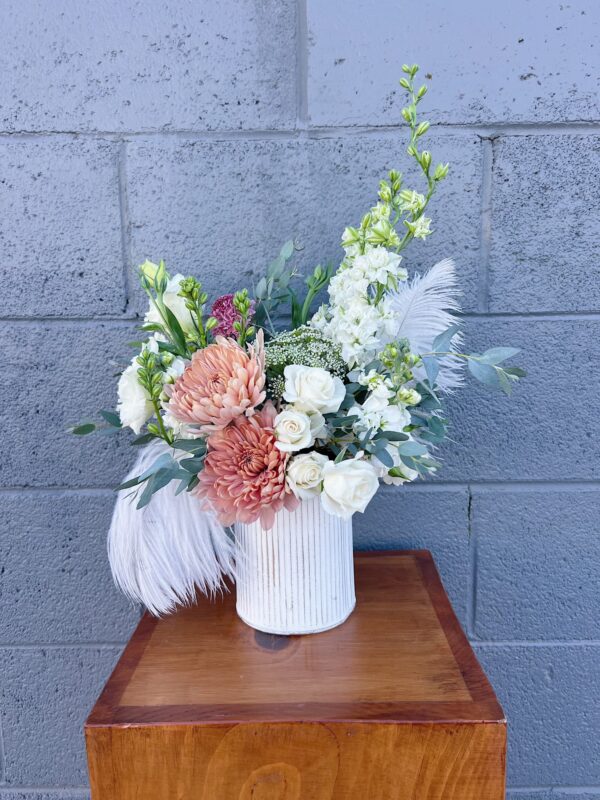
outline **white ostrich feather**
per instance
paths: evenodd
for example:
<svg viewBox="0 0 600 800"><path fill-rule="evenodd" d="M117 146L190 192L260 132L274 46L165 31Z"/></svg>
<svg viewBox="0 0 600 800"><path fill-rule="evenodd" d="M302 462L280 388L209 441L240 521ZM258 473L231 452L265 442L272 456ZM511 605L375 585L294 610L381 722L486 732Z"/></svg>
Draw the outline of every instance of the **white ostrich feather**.
<svg viewBox="0 0 600 800"><path fill-rule="evenodd" d="M460 310L458 299L460 295L453 259L444 259L436 264L424 275L416 275L411 281L401 285L397 292L390 294L391 306L398 319L397 337L409 339L412 352L419 355L431 352L434 339L453 325L459 323L459 319L452 313ZM462 374L463 364L458 358L446 357L440 360L440 368L437 383L440 390L448 392L462 385L464 379ZM462 337L458 332L452 339L451 349L453 353L461 343ZM421 379L425 378L424 367L419 367L415 371L417 377Z"/></svg>
<svg viewBox="0 0 600 800"><path fill-rule="evenodd" d="M234 576L233 542L225 530L213 515L202 508L198 499L187 492L175 496L176 483L171 483L157 492L148 505L138 510L136 506L139 492L143 490L143 486L132 491L123 490L118 496L108 536L108 554L115 584L134 602L141 603L155 616L172 612L178 604L188 604L193 602L197 589L210 595L222 588L224 576ZM156 442L144 448L126 479L131 479L149 469L160 455L171 450L163 442Z"/></svg>

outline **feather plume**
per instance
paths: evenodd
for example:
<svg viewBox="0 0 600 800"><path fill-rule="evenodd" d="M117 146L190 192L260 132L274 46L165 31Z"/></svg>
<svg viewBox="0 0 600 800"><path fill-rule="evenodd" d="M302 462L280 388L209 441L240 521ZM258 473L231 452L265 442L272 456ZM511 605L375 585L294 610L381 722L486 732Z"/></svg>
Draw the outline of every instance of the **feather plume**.
<svg viewBox="0 0 600 800"><path fill-rule="evenodd" d="M411 281L401 286L397 292L390 294L391 306L398 320L397 337L409 339L412 353L423 354L431 351L434 338L459 321L453 312L461 311L458 301L460 295L453 259L444 259L436 264L424 275L415 275ZM448 392L462 385L463 381L462 369L464 365L457 359L450 357L440 358L440 370L437 381L440 390ZM451 349L453 353L461 343L462 338L459 332L452 339ZM425 377L425 370L420 367L414 371L419 380Z"/></svg>
<svg viewBox="0 0 600 800"><path fill-rule="evenodd" d="M209 595L222 588L224 578L234 575L234 544L223 527L212 514L202 508L197 498L186 492L175 496L176 485L172 483L157 492L148 505L138 510L136 506L139 488L131 492L122 491L117 499L108 536L108 554L115 584L134 602L141 603L155 616L172 612L178 604L189 604L193 602L197 589ZM154 442L143 450L126 480L145 472L164 452L173 452L162 442Z"/></svg>

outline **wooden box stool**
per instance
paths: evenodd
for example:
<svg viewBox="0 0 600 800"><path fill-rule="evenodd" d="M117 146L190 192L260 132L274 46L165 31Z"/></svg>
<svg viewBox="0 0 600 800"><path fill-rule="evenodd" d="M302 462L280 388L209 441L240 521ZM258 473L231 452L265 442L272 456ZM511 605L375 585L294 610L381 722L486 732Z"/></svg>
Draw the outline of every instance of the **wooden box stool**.
<svg viewBox="0 0 600 800"><path fill-rule="evenodd" d="M86 723L86 738L93 800L501 800L504 796L506 729L504 715L451 608L430 554L425 551L355 554L357 607L348 621L330 632L300 637L279 637L255 632L237 618L231 593L160 620L144 616Z"/></svg>

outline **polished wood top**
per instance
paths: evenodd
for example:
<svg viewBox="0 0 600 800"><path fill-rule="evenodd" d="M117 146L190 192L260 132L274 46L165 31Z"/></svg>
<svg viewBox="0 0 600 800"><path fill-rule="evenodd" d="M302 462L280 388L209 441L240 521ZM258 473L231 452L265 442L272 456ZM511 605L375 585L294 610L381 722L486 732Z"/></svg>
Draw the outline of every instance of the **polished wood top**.
<svg viewBox="0 0 600 800"><path fill-rule="evenodd" d="M160 620L145 615L124 652L88 720L88 726L267 721L291 721L500 722L505 717L452 610L430 554L426 551L355 554L357 609L342 626L323 633L306 636L281 637L256 632L236 617L234 593L226 593L212 602L202 597L197 605Z"/></svg>

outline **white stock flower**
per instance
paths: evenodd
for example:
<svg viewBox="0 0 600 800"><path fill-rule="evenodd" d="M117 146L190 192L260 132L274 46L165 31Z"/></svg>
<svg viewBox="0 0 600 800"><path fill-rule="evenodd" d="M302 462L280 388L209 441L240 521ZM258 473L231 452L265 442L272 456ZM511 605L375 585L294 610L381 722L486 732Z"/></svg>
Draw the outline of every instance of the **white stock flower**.
<svg viewBox="0 0 600 800"><path fill-rule="evenodd" d="M120 377L118 384L118 399L117 410L123 426L131 428L138 435L144 423L152 416L154 409L147 391L140 384L138 378L139 366L135 360L126 368Z"/></svg>
<svg viewBox="0 0 600 800"><path fill-rule="evenodd" d="M382 397L386 399L391 398L393 391L393 386L391 380L372 368L367 374L363 371L358 374L357 381L360 385L368 387L371 393L377 397Z"/></svg>
<svg viewBox="0 0 600 800"><path fill-rule="evenodd" d="M331 280L328 288L330 303L328 307L321 308L311 323L339 345L344 359L350 368L357 366L362 367L371 361L396 334L398 323L388 296L384 295L377 303L374 299L374 284L381 284L388 288L397 286L399 280L407 280L407 271L400 266L400 256L384 247L371 247L363 254L348 254Z"/></svg>
<svg viewBox="0 0 600 800"><path fill-rule="evenodd" d="M424 239L433 232L430 229L431 219L421 216L414 222L406 222L406 226L412 233L414 237Z"/></svg>
<svg viewBox="0 0 600 800"><path fill-rule="evenodd" d="M387 397L371 393L362 405L355 405L348 412L348 416L358 416L358 420L354 424L354 429L358 431L375 430L386 430L400 432L411 422L410 413L402 406L389 404Z"/></svg>
<svg viewBox="0 0 600 800"><path fill-rule="evenodd" d="M326 511L336 516L348 519L356 512L363 512L378 489L378 480L376 472L371 464L361 459L354 459L340 462L336 464L330 460L323 468L323 490L321 494L321 503Z"/></svg>
<svg viewBox="0 0 600 800"><path fill-rule="evenodd" d="M164 303L174 315L184 331L190 333L194 328L194 323L190 312L186 307L186 302L185 298L179 296L180 286L182 280L184 280L184 275L177 274L169 279L163 298ZM145 317L145 323L163 324L163 320L155 306L152 303Z"/></svg>
<svg viewBox="0 0 600 800"><path fill-rule="evenodd" d="M307 453L296 455L288 462L286 475L288 484L296 496L302 499L308 499L320 493L320 487L323 477L323 468L330 461L327 457L315 451Z"/></svg>
<svg viewBox="0 0 600 800"><path fill-rule="evenodd" d="M314 412L310 414L290 408L279 413L274 419L274 431L277 439L275 447L283 452L294 452L311 446L314 442L317 435L324 429L324 418L320 413Z"/></svg>
<svg viewBox="0 0 600 800"><path fill-rule="evenodd" d="M285 386L283 397L288 403L294 404L296 408L309 412L316 411L322 414L336 412L345 398L346 391L342 379L319 367L309 367L298 365L289 365L284 368Z"/></svg>
<svg viewBox="0 0 600 800"><path fill-rule="evenodd" d="M370 249L362 256L357 257L354 262L354 268L359 269L368 278L371 283L376 282L386 285L390 275L398 279L406 280L407 276L407 271L399 266L401 261L401 256L383 247L375 247Z"/></svg>
<svg viewBox="0 0 600 800"><path fill-rule="evenodd" d="M400 192L400 206L402 210L413 213L421 211L425 203L425 196L413 190L404 190Z"/></svg>

